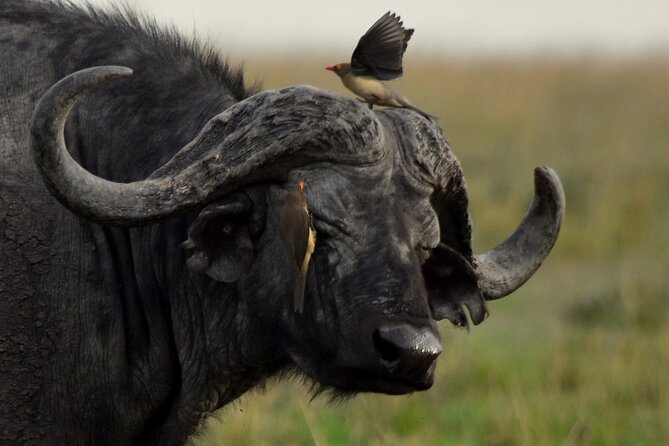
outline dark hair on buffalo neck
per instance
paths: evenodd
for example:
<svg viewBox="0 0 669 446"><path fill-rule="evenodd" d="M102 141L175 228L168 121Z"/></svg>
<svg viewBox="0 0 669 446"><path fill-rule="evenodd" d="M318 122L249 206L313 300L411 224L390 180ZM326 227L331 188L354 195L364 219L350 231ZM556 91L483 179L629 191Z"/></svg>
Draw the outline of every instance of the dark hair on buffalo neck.
<svg viewBox="0 0 669 446"><path fill-rule="evenodd" d="M88 4L75 4L70 0L37 0L43 5L45 14L56 16L68 15L70 21L73 16L81 20L73 27L65 28L57 26L56 31L62 34L77 34L90 29L112 36L116 35L123 39L130 38L146 46L144 50L163 63L172 64L188 61L206 78L224 87L235 100L240 101L260 91L260 85L257 81L249 87L245 85L242 66L232 66L211 41L203 40L194 34L188 37L179 32L173 24L163 25L155 19L141 12L136 11L126 4L101 7ZM106 41L114 41L112 37ZM20 0L24 2L33 0Z"/></svg>

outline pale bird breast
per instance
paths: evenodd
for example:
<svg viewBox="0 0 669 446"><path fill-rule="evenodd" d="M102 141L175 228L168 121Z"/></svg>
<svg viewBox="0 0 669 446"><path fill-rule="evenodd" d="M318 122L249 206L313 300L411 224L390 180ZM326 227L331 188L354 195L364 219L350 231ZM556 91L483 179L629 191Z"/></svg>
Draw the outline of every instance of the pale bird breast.
<svg viewBox="0 0 669 446"><path fill-rule="evenodd" d="M359 96L369 101L375 100L384 100L388 95L386 88L382 82L370 76L356 76L350 75L343 78L342 81L346 87Z"/></svg>

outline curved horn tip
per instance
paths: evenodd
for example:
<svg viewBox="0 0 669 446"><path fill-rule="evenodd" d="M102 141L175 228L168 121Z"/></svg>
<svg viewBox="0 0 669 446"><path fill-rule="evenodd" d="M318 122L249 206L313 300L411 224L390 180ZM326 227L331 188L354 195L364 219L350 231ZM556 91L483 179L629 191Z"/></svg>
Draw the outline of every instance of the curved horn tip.
<svg viewBox="0 0 669 446"><path fill-rule="evenodd" d="M129 76L133 74L133 70L129 67L118 65L106 65L102 66L97 66L83 69L75 72L70 75L77 76L96 76L100 79L104 78L121 77L125 77Z"/></svg>
<svg viewBox="0 0 669 446"><path fill-rule="evenodd" d="M82 94L94 88L117 79L128 77L133 74L133 70L127 67L109 65L111 66L101 66L83 69L70 74L55 83L42 97L37 104L33 114L31 125L34 135L40 133L42 125L48 125L52 122L57 123L64 121L70 109Z"/></svg>
<svg viewBox="0 0 669 446"><path fill-rule="evenodd" d="M94 88L117 79L127 77L133 74L133 70L127 67L110 65L94 67L80 70L70 74L57 82L43 95L37 104L31 120L31 132L33 153L38 155L38 159L45 149L57 139L58 134L62 134L65 121L70 110L82 94Z"/></svg>
<svg viewBox="0 0 669 446"><path fill-rule="evenodd" d="M554 170L547 166L537 166L534 171L534 181L535 193L544 199L551 198L553 199L547 201L553 203L561 210L563 214L566 203L564 191L560 179Z"/></svg>
<svg viewBox="0 0 669 446"><path fill-rule="evenodd" d="M77 96L87 90L108 82L118 79L131 76L133 73L133 69L123 66L118 66L111 65L107 66L100 66L83 69L70 74L55 84L50 90L57 94L61 92L61 86L66 87L62 90L69 90L70 96Z"/></svg>
<svg viewBox="0 0 669 446"><path fill-rule="evenodd" d="M526 282L540 266L556 242L562 223L565 207L565 195L560 181L554 170L546 166L538 166L534 172L534 181L535 191L533 201L527 214L516 230L501 244L489 252L475 256L475 261L480 289L488 301L509 295Z"/></svg>
<svg viewBox="0 0 669 446"><path fill-rule="evenodd" d="M99 66L82 69L66 76L54 85L54 87L68 79L76 83L89 84L96 84L120 78L131 76L134 72L131 68L123 66L107 65L109 66Z"/></svg>

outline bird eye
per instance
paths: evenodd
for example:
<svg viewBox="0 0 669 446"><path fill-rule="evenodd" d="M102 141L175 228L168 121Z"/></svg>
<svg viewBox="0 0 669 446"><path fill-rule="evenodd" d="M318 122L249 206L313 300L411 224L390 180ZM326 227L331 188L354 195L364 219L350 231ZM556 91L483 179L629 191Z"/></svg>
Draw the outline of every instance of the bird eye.
<svg viewBox="0 0 669 446"><path fill-rule="evenodd" d="M340 71L342 69L342 65L340 64L339 63L336 67L337 71Z"/></svg>

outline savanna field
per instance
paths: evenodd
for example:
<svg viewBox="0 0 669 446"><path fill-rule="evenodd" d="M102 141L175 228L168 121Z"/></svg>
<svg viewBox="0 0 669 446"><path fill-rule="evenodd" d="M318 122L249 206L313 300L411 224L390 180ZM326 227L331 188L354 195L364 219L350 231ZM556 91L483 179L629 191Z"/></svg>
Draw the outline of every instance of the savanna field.
<svg viewBox="0 0 669 446"><path fill-rule="evenodd" d="M296 380L269 383L265 390L248 394L210 419L191 446L241 445L669 445L669 58L616 62L594 61L586 57L563 62L526 59L497 61L405 61L405 78L392 84L419 107L440 117L447 137L464 170L469 190L476 252L489 250L517 226L532 198L532 172L535 165L546 164L556 169L566 190L567 211L560 238L545 264L525 286L504 300L489 303L490 318L469 332L441 323L443 349L434 388L411 396L364 395L332 405L324 396L311 401L307 386ZM246 62L247 78L261 80L265 89L307 83L348 95L335 76L322 69L333 60L317 62L305 57L307 61Z"/></svg>

